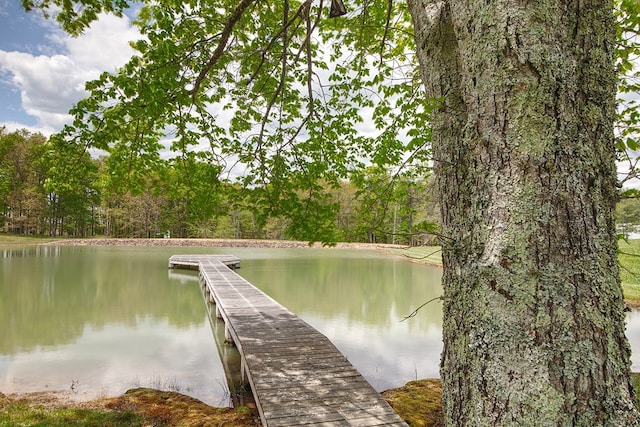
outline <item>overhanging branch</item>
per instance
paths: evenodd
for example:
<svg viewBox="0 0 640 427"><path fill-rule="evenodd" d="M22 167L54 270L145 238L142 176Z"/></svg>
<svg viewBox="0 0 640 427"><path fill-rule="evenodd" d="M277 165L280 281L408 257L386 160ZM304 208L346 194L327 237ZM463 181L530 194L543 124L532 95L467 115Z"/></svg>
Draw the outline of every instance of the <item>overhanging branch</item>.
<svg viewBox="0 0 640 427"><path fill-rule="evenodd" d="M200 72L195 81L194 86L189 93L194 99L207 75L223 54L235 25L241 18L248 7L257 0L242 0L230 16L229 16L222 32L216 48L211 57L205 66Z"/></svg>

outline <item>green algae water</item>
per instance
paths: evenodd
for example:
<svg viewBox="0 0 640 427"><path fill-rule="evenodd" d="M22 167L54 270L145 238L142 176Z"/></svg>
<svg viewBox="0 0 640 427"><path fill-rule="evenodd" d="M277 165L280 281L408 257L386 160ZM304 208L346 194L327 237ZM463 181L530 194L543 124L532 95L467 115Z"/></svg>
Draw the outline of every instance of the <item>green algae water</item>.
<svg viewBox="0 0 640 427"><path fill-rule="evenodd" d="M440 269L364 250L328 249L291 249L24 246L0 248L0 391L6 394L42 391L63 391L76 401L118 395L133 387L150 387L181 392L215 406L230 405L230 396L226 374L238 359L232 347L224 343L222 327L209 318L195 272L167 269L168 257L174 254L203 253L236 255L242 259L238 273L327 336L378 391L399 386L411 380L438 376L441 341L441 306L439 300L430 303L408 320L400 321L425 302L440 296ZM628 333L635 355L640 344L640 315L633 311L629 316ZM640 370L636 357L633 370Z"/></svg>

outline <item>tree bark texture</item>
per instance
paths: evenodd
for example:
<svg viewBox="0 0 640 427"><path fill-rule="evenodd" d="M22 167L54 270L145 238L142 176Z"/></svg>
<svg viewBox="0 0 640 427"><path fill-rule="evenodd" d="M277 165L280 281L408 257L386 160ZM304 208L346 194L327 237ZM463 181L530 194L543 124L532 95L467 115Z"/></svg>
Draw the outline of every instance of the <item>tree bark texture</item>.
<svg viewBox="0 0 640 427"><path fill-rule="evenodd" d="M450 426L618 426L639 424L630 377L630 350L624 331L625 310L617 266L614 209L617 194L613 125L615 106L615 77L613 58L615 28L611 2L592 0L569 1L483 0L408 0L416 31L417 52L427 92L439 102L432 116L434 165L438 184L443 224L444 348L442 357L443 405Z"/></svg>

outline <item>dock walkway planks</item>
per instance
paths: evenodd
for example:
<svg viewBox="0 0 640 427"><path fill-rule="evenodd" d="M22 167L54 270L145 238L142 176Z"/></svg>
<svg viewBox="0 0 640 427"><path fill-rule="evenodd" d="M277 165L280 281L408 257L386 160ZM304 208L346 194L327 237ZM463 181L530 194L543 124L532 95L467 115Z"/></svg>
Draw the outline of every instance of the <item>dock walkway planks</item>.
<svg viewBox="0 0 640 427"><path fill-rule="evenodd" d="M238 267L240 259L231 256L195 255L175 255L170 258L169 268L199 268L201 282L216 305L217 314L224 319L227 337L233 340L241 355L243 375L251 386L263 426L268 427L293 426L408 426L326 337L227 267Z"/></svg>

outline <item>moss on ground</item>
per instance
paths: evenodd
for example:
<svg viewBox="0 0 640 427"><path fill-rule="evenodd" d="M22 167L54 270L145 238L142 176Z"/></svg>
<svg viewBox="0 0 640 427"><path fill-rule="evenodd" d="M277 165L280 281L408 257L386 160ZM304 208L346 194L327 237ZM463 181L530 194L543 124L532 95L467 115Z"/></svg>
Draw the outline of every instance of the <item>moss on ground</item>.
<svg viewBox="0 0 640 427"><path fill-rule="evenodd" d="M54 398L42 399L43 394L11 398L0 393L0 426L90 426L109 426L113 427L138 426L175 426L190 427L203 426L254 427L259 424L256 411L247 407L231 408L214 408L196 399L174 392L161 391L145 388L131 389L120 397L100 399L89 402L61 402Z"/></svg>
<svg viewBox="0 0 640 427"><path fill-rule="evenodd" d="M437 427L444 426L444 420L441 402L442 387L439 379L427 379L425 380L411 381L402 387L383 392L382 395L398 414L412 427ZM632 384L636 392L636 405L640 410L640 373L634 373L632 376Z"/></svg>
<svg viewBox="0 0 640 427"><path fill-rule="evenodd" d="M155 420L163 425L172 426L182 426L186 427L193 426L255 426L257 421L257 413L248 407L228 408L218 408L212 407L194 398L176 392L162 391L146 388L138 388L127 391L123 396L109 399L104 406L109 409L121 411L131 411L145 416Z"/></svg>
<svg viewBox="0 0 640 427"><path fill-rule="evenodd" d="M397 413L411 426L421 427L432 426L444 426L444 421L441 403L442 386L440 380L436 379L428 379L408 382L405 386L383 392L382 395Z"/></svg>

